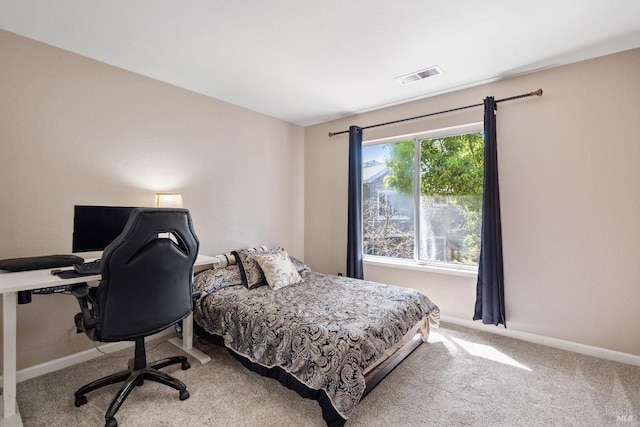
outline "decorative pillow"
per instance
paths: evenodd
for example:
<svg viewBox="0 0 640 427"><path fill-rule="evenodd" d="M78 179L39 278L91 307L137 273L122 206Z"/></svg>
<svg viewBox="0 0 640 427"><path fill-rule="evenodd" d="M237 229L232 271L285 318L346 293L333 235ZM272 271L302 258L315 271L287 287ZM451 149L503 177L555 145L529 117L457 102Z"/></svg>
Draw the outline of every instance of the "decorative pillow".
<svg viewBox="0 0 640 427"><path fill-rule="evenodd" d="M297 271L300 274L304 272L311 271L310 266L309 268L306 264L294 257L290 256L290 259Z"/></svg>
<svg viewBox="0 0 640 427"><path fill-rule="evenodd" d="M262 246L257 248L243 249L231 252L236 258L237 263L239 267L243 285L249 289L252 289L267 284L267 282L260 266L255 259L255 255L260 254L269 254L285 250L280 247L268 250Z"/></svg>
<svg viewBox="0 0 640 427"><path fill-rule="evenodd" d="M194 278L194 286L196 290L203 294L207 294L228 286L237 285L241 285L242 283L239 266L237 265L231 265L227 267L219 269L211 269L200 272Z"/></svg>
<svg viewBox="0 0 640 427"><path fill-rule="evenodd" d="M262 270L266 278L267 284L273 289L279 289L294 284L299 283L302 279L295 266L286 251L283 250L278 252L270 254L256 254L255 258Z"/></svg>
<svg viewBox="0 0 640 427"><path fill-rule="evenodd" d="M213 257L214 259L213 263L215 268L217 269L226 267L231 265L235 265L237 264L235 256L230 252L222 254L219 254Z"/></svg>

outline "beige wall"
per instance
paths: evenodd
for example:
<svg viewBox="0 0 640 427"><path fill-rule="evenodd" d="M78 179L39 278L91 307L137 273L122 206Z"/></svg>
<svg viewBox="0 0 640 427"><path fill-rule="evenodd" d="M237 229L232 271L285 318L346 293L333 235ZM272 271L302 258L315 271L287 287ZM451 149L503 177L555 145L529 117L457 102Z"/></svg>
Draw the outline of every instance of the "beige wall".
<svg viewBox="0 0 640 427"><path fill-rule="evenodd" d="M505 260L507 318L509 329L640 355L638 255L640 198L640 78L640 49L355 116L306 129L7 33L0 30L0 239L0 258L70 252L73 204L152 205L155 191L181 191L185 205L191 210L203 253L211 254L254 244L281 245L319 271L334 273L345 271L347 135L329 138L327 132L346 130L351 123L361 126L480 102L486 96L504 97L543 88L545 96L499 104L498 135ZM18 307L18 365L20 369L89 348L91 344L70 326L78 305L72 298L60 295L34 298L34 303ZM365 278L419 288L432 298L449 317L472 319L476 279L366 265ZM365 131L365 140L483 120L480 109Z"/></svg>
<svg viewBox="0 0 640 427"><path fill-rule="evenodd" d="M92 204L152 206L156 190L182 192L185 207L190 208L203 253L211 254L259 244L282 245L293 255L303 258L304 195L303 191L304 131L301 127L197 94L5 32L0 30L0 213L0 258L70 253L74 204ZM83 335L76 335L72 319L78 308L72 296L35 296L33 304L18 306L18 369L24 368L92 347Z"/></svg>
<svg viewBox="0 0 640 427"><path fill-rule="evenodd" d="M329 273L345 272L348 135L328 137L327 133L348 129L349 125L363 126L478 103L486 96L502 98L543 88L544 96L498 104L498 147L503 233L506 315L509 329L640 355L640 308L639 246L640 232L640 49L621 53L363 114L305 128L305 256L311 267ZM467 320L472 319L475 296L475 278L454 276L369 265L365 265L365 278L417 288L423 291L439 305L444 315ZM364 131L365 140L468 123L482 120L482 108L474 112L456 113Z"/></svg>

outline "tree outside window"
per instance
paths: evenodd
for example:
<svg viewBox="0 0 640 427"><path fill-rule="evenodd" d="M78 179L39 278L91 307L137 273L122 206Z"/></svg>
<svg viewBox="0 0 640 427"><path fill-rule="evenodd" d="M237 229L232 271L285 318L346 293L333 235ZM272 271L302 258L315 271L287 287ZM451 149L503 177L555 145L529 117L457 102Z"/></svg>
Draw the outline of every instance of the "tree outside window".
<svg viewBox="0 0 640 427"><path fill-rule="evenodd" d="M483 175L484 160L483 156L484 144L482 132L475 132L437 137L419 137L363 147L363 154L363 251L365 255L370 255L411 260L422 263L447 264L451 266L477 266L479 257Z"/></svg>

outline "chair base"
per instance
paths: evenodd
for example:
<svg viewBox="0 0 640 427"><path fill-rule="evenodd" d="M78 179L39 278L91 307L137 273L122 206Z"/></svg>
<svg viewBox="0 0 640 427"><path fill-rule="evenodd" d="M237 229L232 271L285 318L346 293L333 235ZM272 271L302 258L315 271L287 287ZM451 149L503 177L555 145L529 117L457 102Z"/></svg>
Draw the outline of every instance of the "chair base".
<svg viewBox="0 0 640 427"><path fill-rule="evenodd" d="M176 356L157 361L140 369L134 369L133 358L129 363L129 369L110 375L92 382L78 389L75 393L75 406L78 407L87 403L87 398L85 394L108 385L125 381L112 401L105 415L105 427L117 427L117 422L114 416L135 386L139 386L143 385L145 379L160 383L176 389L180 392L179 397L181 401L189 398L189 394L183 382L159 370L164 367L174 364L181 364L181 370L190 369L190 365L185 356Z"/></svg>

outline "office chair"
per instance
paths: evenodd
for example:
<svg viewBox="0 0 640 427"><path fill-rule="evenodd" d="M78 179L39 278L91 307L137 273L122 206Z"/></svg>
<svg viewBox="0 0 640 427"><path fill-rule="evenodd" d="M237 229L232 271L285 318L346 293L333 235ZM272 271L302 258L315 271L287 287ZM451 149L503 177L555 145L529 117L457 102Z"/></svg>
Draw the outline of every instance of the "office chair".
<svg viewBox="0 0 640 427"><path fill-rule="evenodd" d="M172 326L189 315L193 306L192 290L193 266L198 252L199 242L194 232L189 211L185 209L139 208L133 211L121 234L104 250L101 261L102 278L98 286L90 288L85 284L74 286L72 292L79 302L81 310L74 318L79 333L84 332L93 340L102 342L135 341L135 354L128 369L94 381L78 389L75 393L75 407L88 403L86 393L111 384L125 381L106 412L106 427L117 427L117 422L114 416L134 387L143 385L145 379L161 383L178 390L180 401L190 397L184 383L158 370L169 365L180 363L183 371L190 367L185 356L178 356L165 359L147 365L144 338Z"/></svg>

